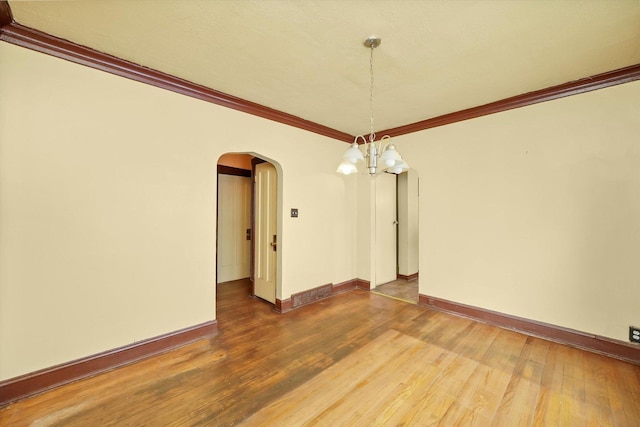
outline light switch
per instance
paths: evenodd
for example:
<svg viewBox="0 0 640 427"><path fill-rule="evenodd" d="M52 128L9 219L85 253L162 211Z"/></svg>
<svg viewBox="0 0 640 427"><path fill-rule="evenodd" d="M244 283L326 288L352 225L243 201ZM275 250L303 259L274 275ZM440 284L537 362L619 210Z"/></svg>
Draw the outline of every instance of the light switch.
<svg viewBox="0 0 640 427"><path fill-rule="evenodd" d="M291 211L291 217L294 218L298 218L298 209L296 208L292 208Z"/></svg>

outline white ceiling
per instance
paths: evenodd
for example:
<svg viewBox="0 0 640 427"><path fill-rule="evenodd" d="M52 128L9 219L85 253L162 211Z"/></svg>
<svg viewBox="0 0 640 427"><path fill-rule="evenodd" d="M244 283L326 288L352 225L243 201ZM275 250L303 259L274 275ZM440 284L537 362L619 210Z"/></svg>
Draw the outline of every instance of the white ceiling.
<svg viewBox="0 0 640 427"><path fill-rule="evenodd" d="M374 53L375 91L375 125L378 130L396 127L635 64L640 63L640 0L476 0L235 0L104 0L96 1L9 1L15 22L136 63L351 134L369 133L369 51L361 42L373 33L382 38L382 45Z"/></svg>

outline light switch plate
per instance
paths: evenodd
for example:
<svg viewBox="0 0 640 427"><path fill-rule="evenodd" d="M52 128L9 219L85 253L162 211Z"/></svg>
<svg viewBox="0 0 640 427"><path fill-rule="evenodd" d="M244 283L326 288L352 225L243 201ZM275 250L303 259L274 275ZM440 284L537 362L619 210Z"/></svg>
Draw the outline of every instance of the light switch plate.
<svg viewBox="0 0 640 427"><path fill-rule="evenodd" d="M291 217L294 218L298 218L298 209L296 208L292 208L291 211Z"/></svg>

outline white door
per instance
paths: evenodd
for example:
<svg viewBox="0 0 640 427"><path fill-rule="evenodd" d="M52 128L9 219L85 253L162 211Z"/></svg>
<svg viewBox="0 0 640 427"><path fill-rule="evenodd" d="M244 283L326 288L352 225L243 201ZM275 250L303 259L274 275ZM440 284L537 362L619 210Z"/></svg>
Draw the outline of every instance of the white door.
<svg viewBox="0 0 640 427"><path fill-rule="evenodd" d="M376 183L376 214L375 218L376 230L376 235L375 248L376 252L375 265L375 286L386 283L397 279L397 266L396 247L397 243L396 194L396 175L383 173L375 177Z"/></svg>
<svg viewBox="0 0 640 427"><path fill-rule="evenodd" d="M276 225L277 221L277 178L275 166L267 162L256 165L255 174L255 226L256 224L254 263L254 289L255 295L272 303L276 302L276 257L278 246Z"/></svg>
<svg viewBox="0 0 640 427"><path fill-rule="evenodd" d="M247 238L247 230L251 230L251 213L250 209L251 199L251 178L224 174L218 174L218 225L217 280L220 283L250 277L250 258L251 242Z"/></svg>

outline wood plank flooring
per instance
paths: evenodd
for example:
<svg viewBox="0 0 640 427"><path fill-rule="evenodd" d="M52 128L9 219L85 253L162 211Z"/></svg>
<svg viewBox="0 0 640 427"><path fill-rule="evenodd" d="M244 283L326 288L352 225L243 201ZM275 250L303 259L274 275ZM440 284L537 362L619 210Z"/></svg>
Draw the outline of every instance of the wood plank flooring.
<svg viewBox="0 0 640 427"><path fill-rule="evenodd" d="M18 402L0 409L0 426L195 426L266 425L420 425L529 426L640 426L640 367L613 359L369 293L361 290L350 291L285 314L276 314L267 303L248 297L248 282L240 281L218 285L218 318L220 333L215 337Z"/></svg>

